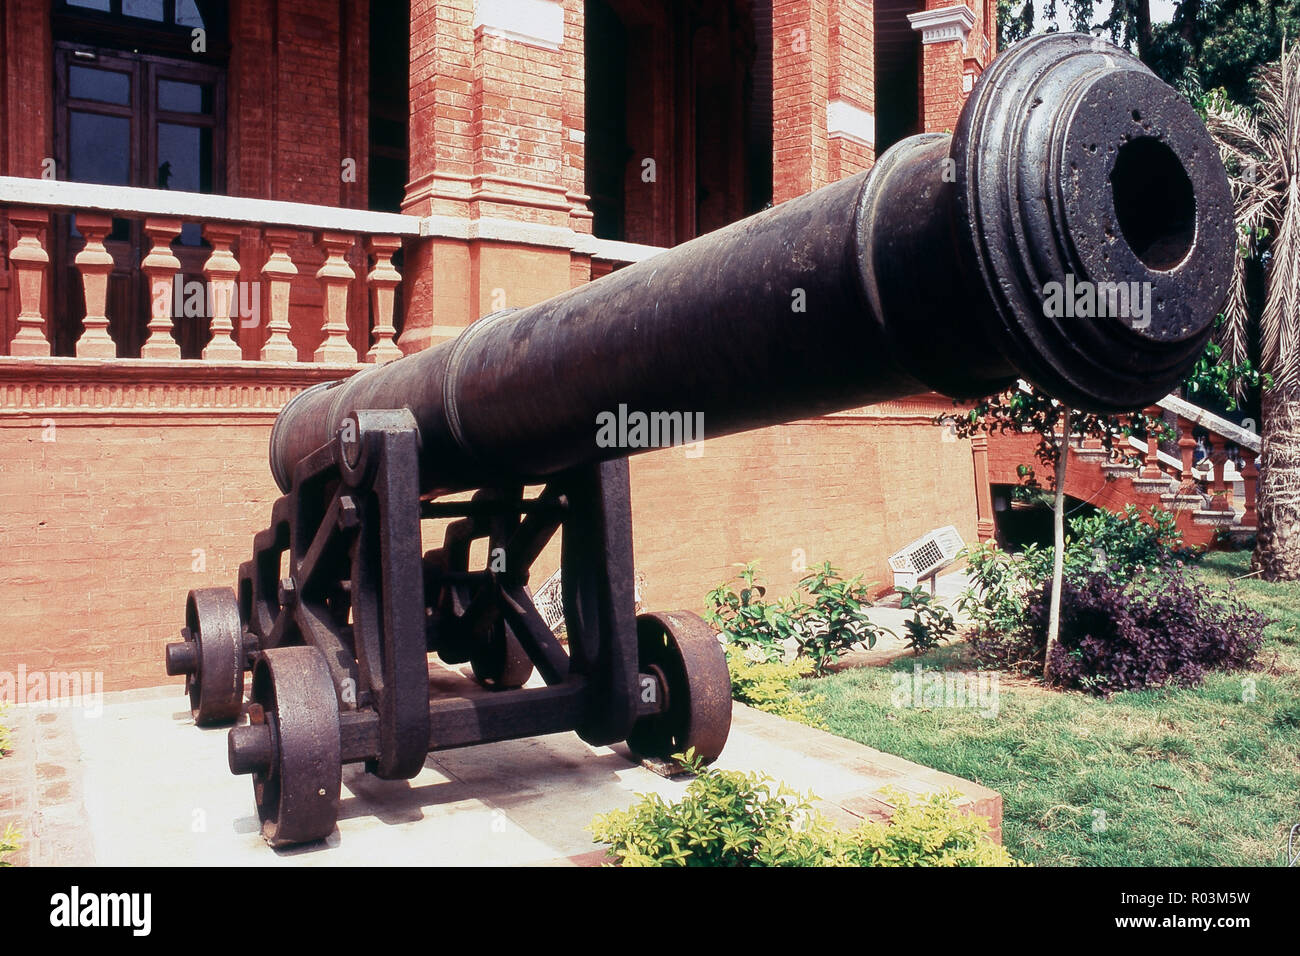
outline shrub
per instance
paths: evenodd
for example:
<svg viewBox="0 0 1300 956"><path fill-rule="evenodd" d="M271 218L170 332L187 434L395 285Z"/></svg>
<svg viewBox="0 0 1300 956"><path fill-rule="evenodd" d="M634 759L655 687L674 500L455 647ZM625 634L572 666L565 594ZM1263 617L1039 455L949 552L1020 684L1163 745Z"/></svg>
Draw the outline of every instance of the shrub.
<svg viewBox="0 0 1300 956"><path fill-rule="evenodd" d="M1028 545L1019 556L1008 555L992 543L972 546L963 552L971 584L958 599L957 606L972 622L970 646L981 665L1026 673L1042 670L1045 629L1035 626L1030 607L1050 579L1055 549ZM1154 574L1175 573L1186 563L1200 558L1200 552L1184 548L1174 513L1152 506L1145 519L1136 507L1129 505L1123 515L1105 511L1070 519L1064 559L1064 578L1076 588L1100 575L1121 590L1128 582Z"/></svg>
<svg viewBox="0 0 1300 956"><path fill-rule="evenodd" d="M623 866L693 866L1014 865L1007 850L986 840L987 821L961 813L952 806L952 794L939 794L915 806L901 793L893 825L866 823L847 833L838 829L812 807L813 796L798 793L764 775L704 768L690 751L677 757L696 776L679 802L669 803L656 794L645 794L632 808L595 817L590 827L596 842L606 843Z"/></svg>
<svg viewBox="0 0 1300 956"><path fill-rule="evenodd" d="M873 647L883 629L872 623L866 612L871 605L867 587L858 576L846 581L828 561L808 573L798 584L810 602L797 595L775 602L764 600L766 590L759 582L761 573L755 562L745 563L738 577L741 586L738 590L731 582L719 586L707 595L706 620L721 631L726 641L759 654L768 661L781 661L787 646L793 643L797 656L811 660L814 675L819 676L845 652L856 646Z"/></svg>
<svg viewBox="0 0 1300 956"><path fill-rule="evenodd" d="M940 642L948 641L956 631L955 621L948 609L934 600L932 595L921 586L902 591L901 606L903 610L913 609L913 617L904 623L908 633L906 644L919 656L938 646Z"/></svg>
<svg viewBox="0 0 1300 956"><path fill-rule="evenodd" d="M744 565L737 578L741 585L738 590L731 581L718 586L706 596L708 608L704 616L706 621L720 631L727 643L737 645L770 661L779 661L784 655L786 641L793 639L797 627L786 601L772 602L763 600L767 589L759 583L761 573L755 561Z"/></svg>
<svg viewBox="0 0 1300 956"><path fill-rule="evenodd" d="M1064 565L1065 575L1077 581L1099 571L1106 571L1118 582L1141 572L1199 560L1202 552L1182 545L1182 531L1176 527L1176 514L1157 506L1150 507L1145 515L1134 505L1128 503L1123 514L1102 510L1072 518L1068 522ZM1024 550L1022 562L1025 577L1036 583L1051 576L1055 548L1031 545Z"/></svg>
<svg viewBox="0 0 1300 956"><path fill-rule="evenodd" d="M861 575L845 581L828 561L802 578L798 586L812 598L812 604L795 601L793 607L798 626L796 637L799 655L811 659L814 675L820 676L846 652L856 646L874 647L883 629L870 620L866 610L872 606L867 585L863 584Z"/></svg>
<svg viewBox="0 0 1300 956"><path fill-rule="evenodd" d="M21 834L13 823L9 823L0 837L0 867L12 866L12 863L5 861L5 856L20 849L21 844L20 840Z"/></svg>
<svg viewBox="0 0 1300 956"><path fill-rule="evenodd" d="M6 756L9 752L10 732L8 728L0 723L0 757ZM0 703L0 718L3 718L4 711L7 709L8 704Z"/></svg>
<svg viewBox="0 0 1300 956"><path fill-rule="evenodd" d="M989 824L982 816L960 812L954 807L955 792L931 794L914 803L910 795L892 790L886 790L895 805L893 817L889 823L865 822L846 835L847 849L846 856L852 864L862 866L922 866L945 867L968 866L1019 866L1005 848L988 840Z"/></svg>
<svg viewBox="0 0 1300 956"><path fill-rule="evenodd" d="M810 711L811 707L823 700L821 696L799 697L792 688L793 682L812 673L812 663L803 658L788 662L749 659L747 652L734 645L729 645L725 648L731 680L732 696L735 700L766 712L822 729L830 729Z"/></svg>
<svg viewBox="0 0 1300 956"><path fill-rule="evenodd" d="M1210 669L1241 669L1253 660L1268 620L1236 597L1194 579L1189 572L1176 566L1119 583L1111 569L1095 572L1077 580L1066 579L1062 595L1060 637L1052 657L1053 684L1103 695L1161 685L1196 686ZM983 632L972 638L972 647L981 665L1039 671L1043 668L1051 590L1048 580L1028 598L1024 626L1001 634Z"/></svg>
<svg viewBox="0 0 1300 956"><path fill-rule="evenodd" d="M1252 662L1262 641L1267 619L1230 593L1217 591L1180 568L1170 568L1120 585L1104 571L1089 576L1080 583L1066 581L1062 593L1060 642L1053 652L1052 671L1054 683L1102 694L1162 685L1196 686L1209 669L1238 670ZM1029 610L1032 632L1045 642L1051 592L1050 581L1036 594Z"/></svg>

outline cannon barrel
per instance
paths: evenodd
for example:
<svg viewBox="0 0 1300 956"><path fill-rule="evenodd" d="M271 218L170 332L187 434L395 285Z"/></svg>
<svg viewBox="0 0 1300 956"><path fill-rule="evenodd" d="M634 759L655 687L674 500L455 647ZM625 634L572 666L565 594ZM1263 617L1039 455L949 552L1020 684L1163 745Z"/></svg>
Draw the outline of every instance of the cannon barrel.
<svg viewBox="0 0 1300 956"><path fill-rule="evenodd" d="M426 493L543 476L642 450L598 440L598 417L620 409L700 415L709 438L930 390L965 399L988 395L1024 377L1073 407L1106 413L1143 408L1175 387L1201 352L1227 291L1234 239L1231 193L1217 149L1191 107L1135 58L1086 35L1036 37L1010 48L980 77L953 134L914 135L885 152L870 172L851 176L538 304L480 319L451 342L301 393L283 409L272 432L271 467L281 489L289 490L296 462L328 441L357 410L409 408L420 429L420 489Z"/></svg>

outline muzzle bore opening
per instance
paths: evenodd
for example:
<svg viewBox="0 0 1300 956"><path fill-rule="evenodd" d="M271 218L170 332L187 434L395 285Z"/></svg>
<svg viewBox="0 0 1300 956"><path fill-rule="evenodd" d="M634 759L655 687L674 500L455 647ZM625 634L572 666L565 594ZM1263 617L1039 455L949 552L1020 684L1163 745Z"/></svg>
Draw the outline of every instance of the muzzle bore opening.
<svg viewBox="0 0 1300 956"><path fill-rule="evenodd" d="M1185 259L1194 244L1196 233L1196 204L1193 186L1178 156L1164 143L1152 137L1141 137L1127 141L1120 147L1110 179L1118 224L1125 240L1137 258L1153 271L1170 271Z"/></svg>

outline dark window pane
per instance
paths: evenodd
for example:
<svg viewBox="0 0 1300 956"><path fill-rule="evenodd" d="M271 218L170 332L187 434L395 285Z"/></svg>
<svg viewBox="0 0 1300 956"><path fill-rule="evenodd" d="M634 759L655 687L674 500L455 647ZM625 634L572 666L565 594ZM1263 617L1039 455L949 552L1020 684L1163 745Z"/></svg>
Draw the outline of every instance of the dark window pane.
<svg viewBox="0 0 1300 956"><path fill-rule="evenodd" d="M130 78L129 74L85 66L69 65L69 96L76 98L127 106L131 104Z"/></svg>
<svg viewBox="0 0 1300 956"><path fill-rule="evenodd" d="M212 113L212 88L206 85L165 79L158 79L158 102L159 108L166 111L205 114Z"/></svg>
<svg viewBox="0 0 1300 956"><path fill-rule="evenodd" d="M177 0L175 14L175 19L177 24L188 27L204 27L204 21L194 0Z"/></svg>
<svg viewBox="0 0 1300 956"><path fill-rule="evenodd" d="M76 111L69 111L69 178L75 181L115 185L130 185L130 120L124 117L113 117Z"/></svg>
<svg viewBox="0 0 1300 956"><path fill-rule="evenodd" d="M164 5L163 0L123 0L122 11L125 15L160 22L164 21Z"/></svg>
<svg viewBox="0 0 1300 956"><path fill-rule="evenodd" d="M111 7L110 0L67 0L68 6L83 8L93 10L109 12Z"/></svg>
<svg viewBox="0 0 1300 956"><path fill-rule="evenodd" d="M159 166L156 185L161 188L181 191L200 192L210 192L212 187L213 150L212 131L208 129L160 122L157 128Z"/></svg>

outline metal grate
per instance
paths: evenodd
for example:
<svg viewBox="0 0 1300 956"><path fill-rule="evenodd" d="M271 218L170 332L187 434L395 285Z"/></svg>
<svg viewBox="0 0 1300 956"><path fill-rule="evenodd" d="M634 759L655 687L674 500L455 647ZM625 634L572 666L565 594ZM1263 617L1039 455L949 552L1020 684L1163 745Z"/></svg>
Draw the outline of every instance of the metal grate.
<svg viewBox="0 0 1300 956"><path fill-rule="evenodd" d="M899 589L915 587L918 581L931 578L944 568L952 564L964 545L964 541L955 527L950 525L935 529L923 537L911 543L890 557L889 562L894 575L894 586Z"/></svg>
<svg viewBox="0 0 1300 956"><path fill-rule="evenodd" d="M926 539L921 547L915 549L908 556L912 568L916 570L927 568L941 564L943 560L943 555L938 543L931 539Z"/></svg>
<svg viewBox="0 0 1300 956"><path fill-rule="evenodd" d="M533 596L534 604L541 615L548 628L554 631L564 620L561 573L558 568L538 589Z"/></svg>

